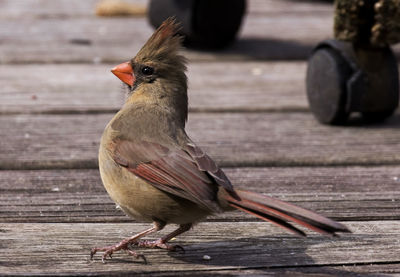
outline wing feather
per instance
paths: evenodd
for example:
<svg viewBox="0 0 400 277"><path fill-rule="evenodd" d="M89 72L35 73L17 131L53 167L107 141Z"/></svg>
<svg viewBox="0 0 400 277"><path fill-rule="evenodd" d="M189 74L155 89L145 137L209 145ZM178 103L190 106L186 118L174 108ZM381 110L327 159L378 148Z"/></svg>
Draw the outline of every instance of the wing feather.
<svg viewBox="0 0 400 277"><path fill-rule="evenodd" d="M124 167L137 176L145 180L159 189L180 197L184 198L199 204L204 208L213 211L219 211L218 206L214 203L217 193L220 180L217 181L211 176L217 174L221 170L212 162L205 160L200 167L197 161L188 152L177 147L172 149L156 143L143 141L135 143L127 140L114 141L115 144L113 156L115 162ZM210 167L210 171L206 170ZM197 149L196 151L202 151ZM219 178L219 175L215 175Z"/></svg>

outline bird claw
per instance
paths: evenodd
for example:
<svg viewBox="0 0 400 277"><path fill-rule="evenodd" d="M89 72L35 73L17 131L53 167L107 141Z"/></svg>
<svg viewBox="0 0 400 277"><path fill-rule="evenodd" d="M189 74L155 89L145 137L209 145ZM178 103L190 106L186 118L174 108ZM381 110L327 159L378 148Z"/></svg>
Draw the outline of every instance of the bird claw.
<svg viewBox="0 0 400 277"><path fill-rule="evenodd" d="M104 264L108 256L112 259L112 254L117 251L124 250L131 256L135 257L137 259L142 258L145 264L147 264L147 260L143 254L138 254L134 251L129 248L130 245L134 246L148 248L159 248L164 249L170 251L181 251L184 253L185 251L183 247L179 245L171 245L167 243L162 238L157 240L146 240L140 241L124 240L117 244L112 246L97 248L93 248L90 253L90 259L93 260L93 256L99 251L105 251L102 257L102 261Z"/></svg>
<svg viewBox="0 0 400 277"><path fill-rule="evenodd" d="M174 252L179 250L185 253L185 251L183 247L179 245L172 245L164 242L160 239L152 241L151 240L147 240L139 241L134 243L137 247L152 248L159 248Z"/></svg>
<svg viewBox="0 0 400 277"><path fill-rule="evenodd" d="M93 260L93 257L99 249L97 248L92 248L90 252L90 260Z"/></svg>
<svg viewBox="0 0 400 277"><path fill-rule="evenodd" d="M105 261L107 258L107 256L109 256L111 260L112 256L112 255L115 250L120 250L115 248L117 247L115 246L111 246L109 247L97 248L93 248L90 253L90 260L93 260L94 255L99 251L105 251L105 252L102 256L102 262L105 263Z"/></svg>
<svg viewBox="0 0 400 277"><path fill-rule="evenodd" d="M138 254L134 251L128 249L125 251L129 254L128 255L132 256L137 259L142 258L142 260L143 260L145 264L147 264L147 260L145 256L142 254Z"/></svg>
<svg viewBox="0 0 400 277"><path fill-rule="evenodd" d="M102 262L105 263L108 255L111 260L112 258L112 254L117 251L124 250L131 256L135 257L136 259L141 258L142 258L145 263L146 264L147 264L147 260L143 254L138 254L132 250L128 249L128 245L130 245L130 243L122 243L124 244L119 243L119 244L107 247L97 248L93 248L90 253L90 259L93 260L93 256L99 251L105 251L103 255L102 256Z"/></svg>
<svg viewBox="0 0 400 277"><path fill-rule="evenodd" d="M114 251L113 248L111 248L106 251L105 252L102 256L102 263L105 263L105 261L107 258L108 255L110 259L112 259L112 255Z"/></svg>
<svg viewBox="0 0 400 277"><path fill-rule="evenodd" d="M175 245L174 248L175 248L174 251L177 251L178 248L182 253L185 253L185 249L183 247L179 245Z"/></svg>

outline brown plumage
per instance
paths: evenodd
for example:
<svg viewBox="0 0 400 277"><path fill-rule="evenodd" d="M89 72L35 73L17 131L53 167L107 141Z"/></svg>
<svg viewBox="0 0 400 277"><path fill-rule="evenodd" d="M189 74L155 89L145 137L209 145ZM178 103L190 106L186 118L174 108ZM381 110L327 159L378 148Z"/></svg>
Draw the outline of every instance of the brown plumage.
<svg viewBox="0 0 400 277"><path fill-rule="evenodd" d="M344 225L302 208L264 195L235 189L224 173L213 160L191 141L184 130L188 110L186 69L184 57L179 54L181 38L175 35L178 27L173 19L168 19L156 31L133 59L114 68L113 73L129 86L130 92L125 104L106 127L102 137L99 153L99 165L103 183L110 196L122 209L127 214L139 220L150 222L154 222L154 227L144 231L113 246L93 249L91 253L92 258L97 251L104 251L103 260L115 251L124 250L136 257L144 257L129 249L130 244L142 247L157 247L175 251L178 247L166 243L172 238L190 229L193 224L212 214L238 209L274 223L298 235L306 235L303 231L289 223L289 220L323 234L333 235L337 232L349 232ZM172 223L180 225L177 230L155 241L142 241L138 239L148 234L160 230L166 225Z"/></svg>

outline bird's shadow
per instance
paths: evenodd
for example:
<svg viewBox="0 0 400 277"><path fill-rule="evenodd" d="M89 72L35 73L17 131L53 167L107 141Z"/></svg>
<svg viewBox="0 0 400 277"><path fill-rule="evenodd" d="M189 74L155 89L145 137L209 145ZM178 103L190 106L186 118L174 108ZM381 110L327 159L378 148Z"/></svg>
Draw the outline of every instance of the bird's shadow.
<svg viewBox="0 0 400 277"><path fill-rule="evenodd" d="M364 118L359 114L355 114L348 119L345 123L341 125L337 125L337 127L363 128L376 129L399 129L400 127L400 113L398 112L397 112L383 121L373 122L375 121L367 120Z"/></svg>
<svg viewBox="0 0 400 277"><path fill-rule="evenodd" d="M295 41L274 39L250 38L240 38L226 47L218 50L206 48L201 48L194 46L188 48L189 51L204 52L213 54L220 57L227 56L235 56L253 60L302 60L307 59L312 50L316 45L316 43L304 44Z"/></svg>
<svg viewBox="0 0 400 277"><path fill-rule="evenodd" d="M334 34L327 34L326 37L313 41L305 42L301 42L293 40L270 38L261 38L253 37L239 38L224 48L216 49L205 48L194 45L186 45L186 49L189 51L214 54L220 58L224 56L237 56L245 59L252 60L307 60L315 47L321 42L327 39L332 39ZM397 59L400 60L400 46L394 46L393 51Z"/></svg>
<svg viewBox="0 0 400 277"><path fill-rule="evenodd" d="M348 262L335 262L333 256L332 260L328 258L329 254L324 254L326 260L323 264L315 262L313 258L307 254L309 246L321 244L333 241L333 248L353 242L357 240L361 241L375 238L375 235L357 235L351 234L342 237L332 238L317 236L307 239L291 236L281 236L277 237L273 236L245 238L230 240L216 241L185 245L185 252L169 252L168 254L173 258L189 264L207 265L211 267L220 267L229 270L248 269L263 273L272 273L281 276L285 275L292 276L295 274L321 274L333 276L357 276L362 275L350 271L337 268ZM385 276L380 274L363 274L363 276ZM329 252L328 248L325 247L320 251ZM222 274L225 276L231 276L233 273ZM350 267L355 264L349 264Z"/></svg>

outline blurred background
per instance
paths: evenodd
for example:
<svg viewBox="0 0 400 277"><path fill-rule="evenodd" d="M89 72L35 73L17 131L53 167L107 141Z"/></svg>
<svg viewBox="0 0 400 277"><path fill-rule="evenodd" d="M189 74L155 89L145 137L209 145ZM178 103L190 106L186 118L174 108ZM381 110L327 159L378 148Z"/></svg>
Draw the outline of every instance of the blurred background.
<svg viewBox="0 0 400 277"><path fill-rule="evenodd" d="M153 1L153 16L149 14L149 1L140 0L120 1L116 0L58 1L31 0L17 1L1 0L0 5L1 34L0 41L0 64L9 65L0 69L0 83L2 90L0 97L0 112L18 112L22 105L26 111L43 112L69 110L90 111L115 110L121 105L121 99L115 88L119 81L108 72L109 67L132 58L154 30L149 18L156 24L162 21L164 14L157 9L160 1ZM244 7L216 5L218 9L208 9L206 4L200 12L208 16L201 17L203 25L212 30L229 21L238 22L235 26L226 28L232 31L230 43L221 43L221 47L205 47L188 44L184 54L189 58L190 103L191 109L226 109L283 110L287 109L308 110L305 81L307 65L295 61L306 61L314 47L323 40L333 38L334 10L333 2L327 1L253 0L236 2L248 3ZM192 35L198 26L187 28L187 23L183 31ZM178 7L174 10L185 9L180 17L189 16L188 7ZM270 85L265 83L272 77L278 84ZM244 16L229 17L235 10ZM395 45L394 52L399 57L400 47ZM253 62L242 65L241 61ZM215 77L207 78L207 73ZM96 91L94 98L90 92ZM285 66L287 62L292 62L289 66ZM289 74L290 80L285 79Z"/></svg>

